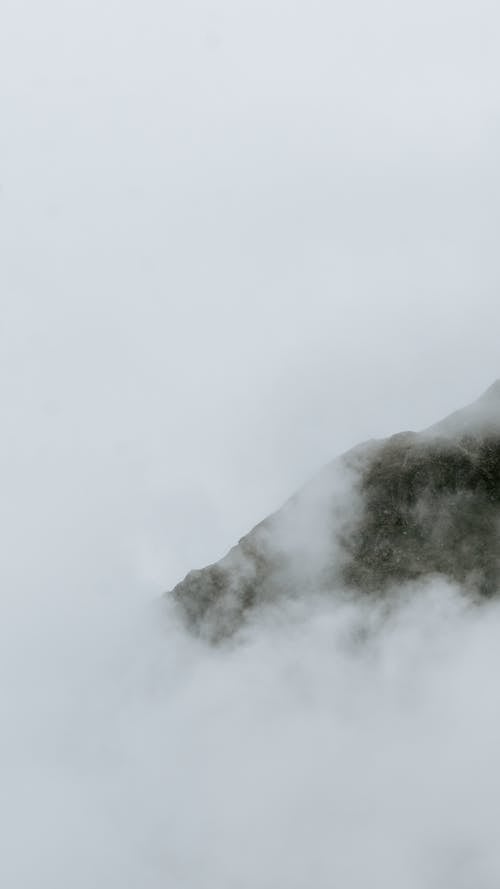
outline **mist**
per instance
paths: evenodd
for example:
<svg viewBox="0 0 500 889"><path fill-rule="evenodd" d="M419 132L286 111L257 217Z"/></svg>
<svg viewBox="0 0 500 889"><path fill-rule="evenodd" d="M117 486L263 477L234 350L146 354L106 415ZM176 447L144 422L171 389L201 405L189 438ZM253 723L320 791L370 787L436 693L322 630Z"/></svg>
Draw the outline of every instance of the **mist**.
<svg viewBox="0 0 500 889"><path fill-rule="evenodd" d="M232 644L214 648L189 637L159 606L137 609L127 598L93 609L33 635L17 631L23 650L6 661L12 689L3 706L4 828L9 838L2 855L2 879L14 886L180 886L305 886L313 878L316 886L360 886L370 879L393 887L497 885L500 863L495 836L499 789L496 765L500 724L493 683L499 663L500 612L496 603L479 608L443 581L408 589L389 610L371 601L296 602L256 619Z"/></svg>
<svg viewBox="0 0 500 889"><path fill-rule="evenodd" d="M500 722L495 694L500 614L494 600L477 609L463 589L436 578L397 591L392 608L346 595L294 597L257 614L231 641L215 648L188 634L163 595L191 569L217 560L245 533L334 457L360 441L425 427L474 398L498 377L499 279L498 250L500 110L497 6L489 2L377 3L188 2L183 4L4 1L0 37L0 344L1 602L0 641L2 885L18 889L171 889L302 889L306 886L484 888L499 886L497 754Z"/></svg>

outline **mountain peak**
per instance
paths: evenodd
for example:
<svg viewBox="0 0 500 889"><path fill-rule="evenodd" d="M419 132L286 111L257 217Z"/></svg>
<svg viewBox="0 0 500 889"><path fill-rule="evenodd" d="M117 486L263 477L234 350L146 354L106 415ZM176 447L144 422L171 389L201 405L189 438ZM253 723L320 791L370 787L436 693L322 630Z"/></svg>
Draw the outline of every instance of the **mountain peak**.
<svg viewBox="0 0 500 889"><path fill-rule="evenodd" d="M473 402L465 407L454 412L424 431L424 434L456 439L466 435L473 435L500 434L500 379L498 379Z"/></svg>
<svg viewBox="0 0 500 889"><path fill-rule="evenodd" d="M302 598L319 593L335 597L349 589L353 594L390 594L403 585L441 575L475 597L489 597L500 592L500 380L496 381L474 402L421 433L397 434L386 440L366 442L338 458L275 513L253 529L220 561L201 570L192 571L171 593L188 628L214 642L231 634L246 620L247 613L290 598Z"/></svg>
<svg viewBox="0 0 500 889"><path fill-rule="evenodd" d="M492 383L484 393L480 396L479 401L495 401L500 403L500 378Z"/></svg>

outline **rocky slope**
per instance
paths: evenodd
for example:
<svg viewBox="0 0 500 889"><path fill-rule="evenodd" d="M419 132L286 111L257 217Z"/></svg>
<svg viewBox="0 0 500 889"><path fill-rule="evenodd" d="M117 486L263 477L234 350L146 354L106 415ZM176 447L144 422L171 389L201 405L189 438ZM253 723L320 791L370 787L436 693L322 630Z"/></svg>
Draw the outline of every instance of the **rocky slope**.
<svg viewBox="0 0 500 889"><path fill-rule="evenodd" d="M188 628L214 642L236 631L252 608L273 604L279 607L284 598L346 590L378 596L401 584L438 573L462 584L473 596L492 596L500 586L500 381L495 382L476 402L420 433L402 432L385 440L363 443L332 462L278 511L255 527L220 561L201 570L191 571L171 593Z"/></svg>

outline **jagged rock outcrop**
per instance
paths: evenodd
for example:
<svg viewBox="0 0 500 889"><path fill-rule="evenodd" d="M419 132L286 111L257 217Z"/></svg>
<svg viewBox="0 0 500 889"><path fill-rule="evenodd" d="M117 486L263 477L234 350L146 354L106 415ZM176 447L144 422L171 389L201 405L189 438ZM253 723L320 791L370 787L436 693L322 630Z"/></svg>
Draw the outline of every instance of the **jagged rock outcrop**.
<svg viewBox="0 0 500 889"><path fill-rule="evenodd" d="M363 594L380 595L400 584L438 574L460 583L474 596L493 596L500 586L500 379L473 404L420 433L402 432L386 440L363 443L335 460L278 511L250 531L220 562L190 573L171 593L188 628L214 642L239 628L249 610L290 597L346 589Z"/></svg>

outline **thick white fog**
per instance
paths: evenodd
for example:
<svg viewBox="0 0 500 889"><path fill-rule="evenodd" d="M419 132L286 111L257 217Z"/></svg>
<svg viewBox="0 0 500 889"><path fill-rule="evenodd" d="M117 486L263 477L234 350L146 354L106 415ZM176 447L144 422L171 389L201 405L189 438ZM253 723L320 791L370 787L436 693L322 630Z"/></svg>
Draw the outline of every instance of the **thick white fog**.
<svg viewBox="0 0 500 889"><path fill-rule="evenodd" d="M495 603L478 610L440 580L409 591L390 616L369 603L298 602L260 617L229 645L210 649L181 631L160 596L192 569L213 561L332 457L361 440L428 425L476 397L498 376L500 152L500 13L493 2L350 3L219 0L201 3L4 1L0 31L0 349L1 715L0 883L10 889L289 889L382 886L386 889L497 889L500 879L498 782L500 614Z"/></svg>
<svg viewBox="0 0 500 889"><path fill-rule="evenodd" d="M495 678L500 668L498 605L478 611L442 582L409 591L401 607L388 616L372 605L298 605L257 624L229 648L208 649L188 638L155 609L138 608L128 597L103 604L94 600L42 630L16 625L15 654L3 640L9 688L4 690L3 767L3 881L10 886L140 887L297 887L364 886L367 882L394 887L496 887L500 871L497 832L499 781L497 762L500 727Z"/></svg>

